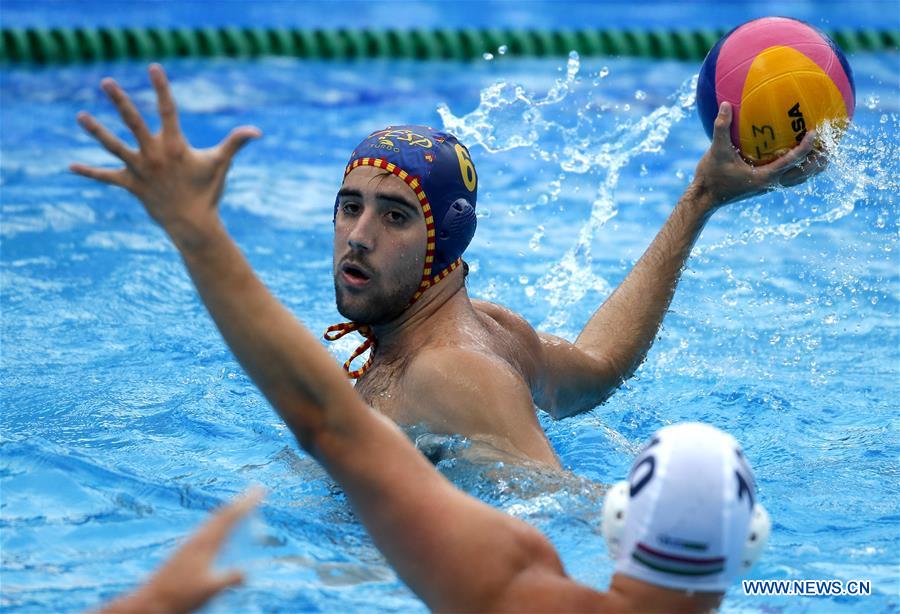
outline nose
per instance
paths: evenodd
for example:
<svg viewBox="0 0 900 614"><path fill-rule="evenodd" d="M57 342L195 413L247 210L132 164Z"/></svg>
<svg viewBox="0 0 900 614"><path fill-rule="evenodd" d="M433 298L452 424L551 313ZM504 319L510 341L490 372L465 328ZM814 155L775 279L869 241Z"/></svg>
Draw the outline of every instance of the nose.
<svg viewBox="0 0 900 614"><path fill-rule="evenodd" d="M370 251L375 248L376 234L376 227L375 220L370 208L366 208L353 222L347 237L348 244L353 250L360 251Z"/></svg>

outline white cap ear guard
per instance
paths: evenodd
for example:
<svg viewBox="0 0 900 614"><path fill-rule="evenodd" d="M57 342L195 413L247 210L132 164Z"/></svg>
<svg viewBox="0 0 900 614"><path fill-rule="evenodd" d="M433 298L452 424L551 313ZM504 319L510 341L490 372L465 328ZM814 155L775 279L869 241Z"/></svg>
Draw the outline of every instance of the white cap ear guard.
<svg viewBox="0 0 900 614"><path fill-rule="evenodd" d="M771 520L767 511L760 502L756 502L754 506L746 543L742 553L741 562L741 574L747 573L759 559L762 553L765 549L768 543L771 531Z"/></svg>
<svg viewBox="0 0 900 614"><path fill-rule="evenodd" d="M710 426L695 423L670 426L660 430L643 449L634 461L629 478L613 485L605 494L601 528L610 554L616 561L616 572L660 586L682 590L724 592L737 576L745 574L759 559L768 542L772 523L765 508L755 500L755 486L752 470L734 438Z"/></svg>
<svg viewBox="0 0 900 614"><path fill-rule="evenodd" d="M602 524L602 533L606 541L610 557L614 559L618 557L622 539L625 532L625 526L629 497L629 482L623 480L610 487L605 494L603 505Z"/></svg>

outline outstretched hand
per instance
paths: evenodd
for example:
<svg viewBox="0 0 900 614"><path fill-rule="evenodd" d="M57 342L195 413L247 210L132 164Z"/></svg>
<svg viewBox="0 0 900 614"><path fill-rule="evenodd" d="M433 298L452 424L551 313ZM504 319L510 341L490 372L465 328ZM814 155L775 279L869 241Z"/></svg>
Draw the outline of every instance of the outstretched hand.
<svg viewBox="0 0 900 614"><path fill-rule="evenodd" d="M800 143L787 153L766 165L752 166L746 162L732 144L730 133L733 113L730 103L722 103L714 125L712 144L697 166L694 183L709 194L714 208L760 194L779 187L788 187L800 184L825 169L827 161L823 154L814 150L815 132L809 130Z"/></svg>
<svg viewBox="0 0 900 614"><path fill-rule="evenodd" d="M101 87L112 101L138 144L138 151L129 147L87 112L78 113L77 119L81 126L105 148L125 164L124 168L114 169L98 168L76 163L69 166L73 172L98 181L127 189L140 200L151 217L165 229L177 244L195 240L212 223L218 220L217 205L222 193L227 172L233 157L248 141L262 135L256 127L246 126L236 128L216 146L206 149L192 149L181 131L176 106L165 73L159 63L149 66L149 74L157 95L161 129L156 134L152 134L130 98L112 78L102 80Z"/></svg>
<svg viewBox="0 0 900 614"><path fill-rule="evenodd" d="M243 582L243 573L234 569L220 574L213 573L212 565L222 545L240 520L248 514L262 499L263 491L259 488L254 488L220 510L194 533L147 583L135 592L108 605L102 610L102 614L122 614L136 612L186 613L195 611L220 592Z"/></svg>

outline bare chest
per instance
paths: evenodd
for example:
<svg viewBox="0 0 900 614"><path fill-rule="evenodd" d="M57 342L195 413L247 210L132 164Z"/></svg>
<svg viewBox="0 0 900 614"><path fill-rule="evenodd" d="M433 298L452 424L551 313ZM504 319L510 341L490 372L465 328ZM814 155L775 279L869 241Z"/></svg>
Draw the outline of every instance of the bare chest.
<svg viewBox="0 0 900 614"><path fill-rule="evenodd" d="M403 377L402 370L396 366L384 366L376 365L356 382L355 388L357 392L368 405L400 424L417 422L404 400L402 381Z"/></svg>

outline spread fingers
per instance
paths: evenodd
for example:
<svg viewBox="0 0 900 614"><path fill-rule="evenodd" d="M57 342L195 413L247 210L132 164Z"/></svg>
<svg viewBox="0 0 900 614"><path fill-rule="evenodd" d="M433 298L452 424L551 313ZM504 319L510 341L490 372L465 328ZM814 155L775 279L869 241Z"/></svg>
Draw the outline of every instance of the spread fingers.
<svg viewBox="0 0 900 614"><path fill-rule="evenodd" d="M131 177L127 169L111 169L91 167L80 163L74 163L69 167L72 172L97 181L125 188L130 190L131 186Z"/></svg>
<svg viewBox="0 0 900 614"><path fill-rule="evenodd" d="M152 136L145 122L129 97L115 81L110 78L106 78L101 83L101 87L114 104L127 127L131 130L142 150L146 149L151 142Z"/></svg>
<svg viewBox="0 0 900 614"><path fill-rule="evenodd" d="M88 113L82 112L77 115L77 120L84 130L90 134L109 152L124 162L129 166L133 167L137 158L137 152L129 148L126 144L113 134Z"/></svg>
<svg viewBox="0 0 900 614"><path fill-rule="evenodd" d="M199 548L200 544L217 549L233 529L237 523L258 505L265 493L261 488L255 487L248 490L245 494L219 510L196 532L192 540Z"/></svg>
<svg viewBox="0 0 900 614"><path fill-rule="evenodd" d="M151 79L157 95L159 113L161 120L163 133L168 137L173 138L180 136L179 120L174 99L168 81L167 77L161 65L157 64L152 64L149 69Z"/></svg>

